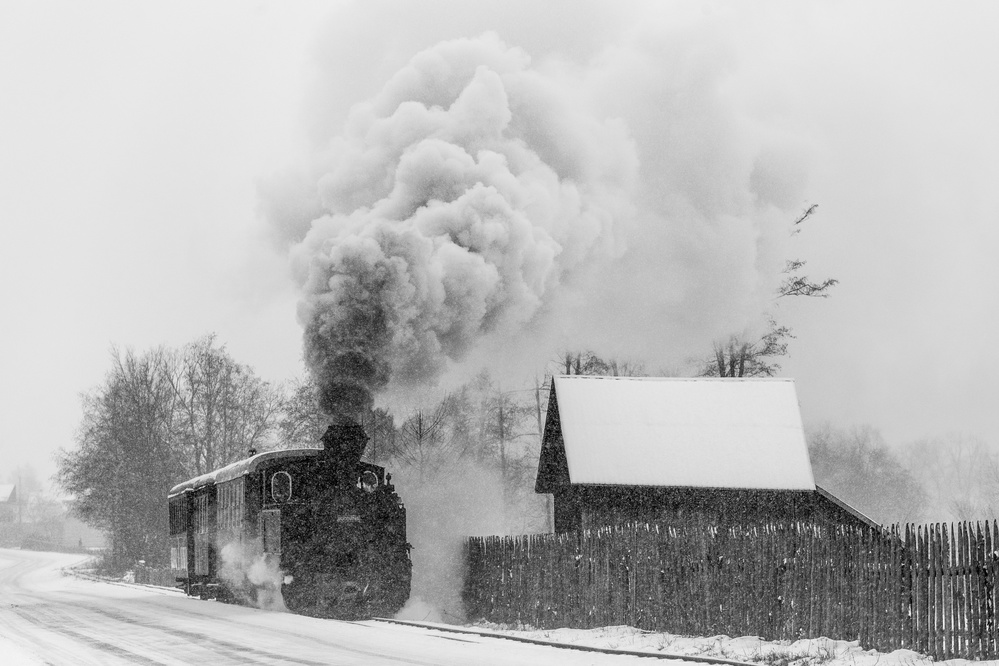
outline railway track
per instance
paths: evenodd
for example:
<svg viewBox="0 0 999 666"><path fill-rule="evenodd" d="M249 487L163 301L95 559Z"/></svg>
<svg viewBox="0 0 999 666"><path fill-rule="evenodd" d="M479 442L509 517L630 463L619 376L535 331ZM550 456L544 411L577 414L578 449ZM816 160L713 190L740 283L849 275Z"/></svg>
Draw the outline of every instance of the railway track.
<svg viewBox="0 0 999 666"><path fill-rule="evenodd" d="M760 666L756 663L721 658L640 651L624 650L548 641L494 632L485 631L434 623L430 623L377 617L371 619L377 622L409 626L425 629L490 638L499 638L524 643L565 649L616 655L622 655L653 658L664 660L679 660L709 664L721 664L733 666Z"/></svg>

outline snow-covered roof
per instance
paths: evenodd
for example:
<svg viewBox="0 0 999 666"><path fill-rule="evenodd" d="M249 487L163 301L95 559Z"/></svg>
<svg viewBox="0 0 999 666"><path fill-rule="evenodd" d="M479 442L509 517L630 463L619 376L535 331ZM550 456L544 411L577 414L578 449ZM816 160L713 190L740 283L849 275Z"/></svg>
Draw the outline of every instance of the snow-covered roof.
<svg viewBox="0 0 999 666"><path fill-rule="evenodd" d="M542 469L562 454L553 452L560 442L564 445L565 463L570 484L606 484L717 488L815 490L815 486L793 381L784 379L655 378L555 376L553 389L560 432L547 433L542 455Z"/></svg>
<svg viewBox="0 0 999 666"><path fill-rule="evenodd" d="M187 490L193 490L208 485L225 482L255 471L265 463L270 461L287 458L304 458L317 456L322 450L313 448L297 448L265 452L237 461L226 466L190 479L174 486L170 491L168 496L172 497Z"/></svg>
<svg viewBox="0 0 999 666"><path fill-rule="evenodd" d="M0 502L9 502L16 501L15 484L0 484Z"/></svg>

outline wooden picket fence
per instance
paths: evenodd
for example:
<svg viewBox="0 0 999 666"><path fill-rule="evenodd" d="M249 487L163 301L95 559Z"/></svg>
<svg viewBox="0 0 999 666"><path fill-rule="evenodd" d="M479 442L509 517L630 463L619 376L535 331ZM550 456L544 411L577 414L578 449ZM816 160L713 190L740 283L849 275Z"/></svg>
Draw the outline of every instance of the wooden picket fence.
<svg viewBox="0 0 999 666"><path fill-rule="evenodd" d="M634 524L579 533L509 537L475 537L467 539L464 599L468 616L501 623L521 623L541 628L629 625L648 630L697 635L757 635L767 639L828 638L859 641L864 648L886 651L905 647L938 658L996 659L999 655L996 616L999 528L993 523L893 527L884 530L791 523L722 529L708 524L666 525Z"/></svg>

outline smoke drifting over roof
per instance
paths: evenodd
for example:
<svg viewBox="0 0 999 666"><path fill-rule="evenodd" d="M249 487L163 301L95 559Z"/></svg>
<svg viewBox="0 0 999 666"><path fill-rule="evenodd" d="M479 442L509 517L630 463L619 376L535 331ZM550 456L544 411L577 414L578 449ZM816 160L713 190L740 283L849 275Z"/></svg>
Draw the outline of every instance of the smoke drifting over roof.
<svg viewBox="0 0 999 666"><path fill-rule="evenodd" d="M404 386L436 381L451 360L461 360L484 334L514 330L530 321L552 297L561 281L586 259L612 254L614 222L631 215L630 193L636 162L633 146L621 124L584 115L552 93L551 81L530 67L528 55L489 34L479 39L448 41L417 55L371 100L353 108L343 134L331 145L326 171L317 182L324 215L313 221L306 236L292 249L293 265L304 295L298 312L305 329L305 360L324 390L323 403L328 412L357 411L392 380Z"/></svg>
<svg viewBox="0 0 999 666"><path fill-rule="evenodd" d="M264 204L275 228L290 240L293 269L303 293L298 316L305 329L305 361L324 389L323 404L330 413L361 410L379 391L431 383L487 340L494 347L522 345L526 339L549 355L559 343L662 361L649 350L667 347L679 355L709 348L712 338L739 329L757 317L784 255L773 244L776 230L800 200L805 158L792 140L766 140L721 92L730 65L712 32L690 31L607 49L583 66L551 58L538 63L494 34L444 41L413 56L374 96L351 107L341 131L301 165L266 184Z"/></svg>

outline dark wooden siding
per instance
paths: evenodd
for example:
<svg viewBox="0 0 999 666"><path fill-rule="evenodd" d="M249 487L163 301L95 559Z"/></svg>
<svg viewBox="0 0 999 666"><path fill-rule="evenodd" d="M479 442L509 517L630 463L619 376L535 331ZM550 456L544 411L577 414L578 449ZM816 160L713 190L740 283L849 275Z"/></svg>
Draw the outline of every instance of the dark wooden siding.
<svg viewBox="0 0 999 666"><path fill-rule="evenodd" d="M555 532L565 532L619 525L634 522L668 524L695 520L701 522L706 521L720 525L757 524L776 521L803 521L829 525L871 526L869 521L816 491L800 490L767 490L601 486L578 485L562 489L554 494Z"/></svg>
<svg viewBox="0 0 999 666"><path fill-rule="evenodd" d="M216 522L216 487L212 485L196 490L193 496L193 501L191 527L193 532L194 550L194 575L207 576L214 575L215 565L215 553L217 529Z"/></svg>
<svg viewBox="0 0 999 666"><path fill-rule="evenodd" d="M569 477L567 461L560 421L557 399L554 387L554 382L552 382L547 410L535 490L538 493L552 493L569 486L571 482Z"/></svg>

